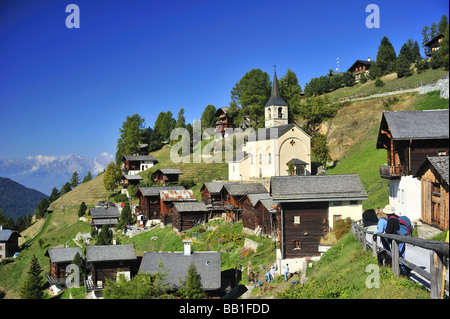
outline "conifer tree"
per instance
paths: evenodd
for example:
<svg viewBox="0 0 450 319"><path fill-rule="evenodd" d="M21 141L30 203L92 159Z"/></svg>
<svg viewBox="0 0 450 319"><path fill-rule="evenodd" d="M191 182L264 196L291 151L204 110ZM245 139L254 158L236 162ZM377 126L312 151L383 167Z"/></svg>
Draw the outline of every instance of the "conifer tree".
<svg viewBox="0 0 450 319"><path fill-rule="evenodd" d="M186 299L202 299L207 296L202 288L201 276L197 272L196 265L192 262L188 269L186 280L178 292L180 294Z"/></svg>
<svg viewBox="0 0 450 319"><path fill-rule="evenodd" d="M21 299L43 299L43 293L42 288L43 284L41 275L42 271L37 258L34 254L31 260L31 264L27 274L27 278L20 290L20 295Z"/></svg>

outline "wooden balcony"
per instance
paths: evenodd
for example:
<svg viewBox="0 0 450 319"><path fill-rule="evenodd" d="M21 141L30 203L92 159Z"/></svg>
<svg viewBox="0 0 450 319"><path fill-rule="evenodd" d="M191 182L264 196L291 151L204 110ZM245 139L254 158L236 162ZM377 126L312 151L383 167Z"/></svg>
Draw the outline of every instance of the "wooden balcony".
<svg viewBox="0 0 450 319"><path fill-rule="evenodd" d="M387 179L396 178L403 176L403 166L381 166L380 169L380 174L381 178Z"/></svg>

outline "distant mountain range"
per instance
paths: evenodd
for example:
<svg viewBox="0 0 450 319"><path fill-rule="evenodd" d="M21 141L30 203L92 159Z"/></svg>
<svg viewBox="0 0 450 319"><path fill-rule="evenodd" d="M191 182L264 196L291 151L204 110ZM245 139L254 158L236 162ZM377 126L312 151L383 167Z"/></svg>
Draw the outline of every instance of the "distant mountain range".
<svg viewBox="0 0 450 319"><path fill-rule="evenodd" d="M65 183L70 181L72 175L75 171L79 174L80 183L89 170L94 177L106 168L107 164L114 160L114 156L103 152L100 157L88 158L73 154L62 156L43 156L45 155L30 156L24 159L6 160L0 160L0 176L9 178L27 187L35 189L45 194L50 195L52 188L57 187L59 191Z"/></svg>
<svg viewBox="0 0 450 319"><path fill-rule="evenodd" d="M0 208L6 217L12 217L15 223L18 217L29 215L33 215L35 210L42 198L47 197L46 195L34 189L28 188L8 178L4 178L0 177Z"/></svg>

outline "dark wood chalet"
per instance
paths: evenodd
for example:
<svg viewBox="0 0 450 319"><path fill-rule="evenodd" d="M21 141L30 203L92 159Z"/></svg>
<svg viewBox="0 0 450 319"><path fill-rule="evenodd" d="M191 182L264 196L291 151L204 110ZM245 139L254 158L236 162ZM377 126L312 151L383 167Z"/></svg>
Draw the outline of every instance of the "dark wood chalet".
<svg viewBox="0 0 450 319"><path fill-rule="evenodd" d="M167 168L163 169L159 169L152 174L151 177L153 181L157 184L162 184L166 185L175 184L179 182L179 175L183 174L179 169L173 168Z"/></svg>
<svg viewBox="0 0 450 319"><path fill-rule="evenodd" d="M277 235L278 216L277 211L274 207L275 206L271 197L267 199L260 199L253 208L255 209L259 227L261 228L262 234L268 235L272 237L276 237Z"/></svg>
<svg viewBox="0 0 450 319"><path fill-rule="evenodd" d="M17 252L19 251L18 238L22 237L18 232L11 230L5 229L1 229L0 227L0 261L4 259L12 256Z"/></svg>
<svg viewBox="0 0 450 319"><path fill-rule="evenodd" d="M131 186L135 186L139 184L139 182L143 180L142 176L138 175L122 175L121 180L121 185L125 188L126 188L131 185Z"/></svg>
<svg viewBox="0 0 450 319"><path fill-rule="evenodd" d="M439 34L428 42L424 44L424 52L427 57L431 58L433 52L439 50L442 40L443 42L444 35L440 34Z"/></svg>
<svg viewBox="0 0 450 319"><path fill-rule="evenodd" d="M157 220L161 219L161 210L160 191L169 190L185 190L184 186L159 186L155 187L141 187L137 190L135 195L139 200L139 204L136 208L136 218L140 218L144 223L149 220Z"/></svg>
<svg viewBox="0 0 450 319"><path fill-rule="evenodd" d="M449 228L449 156L427 156L419 167L415 175L421 182L421 189L422 193L421 200L421 221L427 224L438 228L444 230Z"/></svg>
<svg viewBox="0 0 450 319"><path fill-rule="evenodd" d="M219 131L222 137L225 137L225 130L234 128L234 126L231 120L228 116L227 113L227 109L228 111L229 107L223 107L216 110L215 116L219 119L216 123L216 130Z"/></svg>
<svg viewBox="0 0 450 319"><path fill-rule="evenodd" d="M267 193L267 190L262 183L247 183L237 184L232 183L228 184L225 184L222 189L223 194L222 195L225 200L224 205L226 212L226 220L233 222L237 222L242 220L242 206L241 199L245 196L249 194L256 194Z"/></svg>
<svg viewBox="0 0 450 319"><path fill-rule="evenodd" d="M103 225L107 225L111 228L118 224L120 217L119 209L115 206L98 206L89 209L89 213L88 213L91 217L91 226L100 229Z"/></svg>
<svg viewBox="0 0 450 319"><path fill-rule="evenodd" d="M160 193L161 220L165 226L166 225L172 224L172 208L175 202L195 202L196 200L193 191L189 189L190 190L161 190Z"/></svg>
<svg viewBox="0 0 450 319"><path fill-rule="evenodd" d="M264 216L258 216L255 206L260 199L271 199L270 193L266 192L267 193L255 194L248 194L241 198L242 216L243 223L243 227L251 230L256 231L261 228L263 222Z"/></svg>
<svg viewBox="0 0 450 319"><path fill-rule="evenodd" d="M321 255L318 249L320 239L329 231L329 210L330 202L339 201L358 201L367 200L367 194L358 175L327 175L319 176L277 176L271 178L271 189L273 202L279 204L278 229L278 245L282 259L299 258Z"/></svg>
<svg viewBox="0 0 450 319"><path fill-rule="evenodd" d="M72 262L77 253L84 259L80 247L71 247L67 248L52 248L48 249L44 256L50 257L50 272L45 274L48 281L51 285L58 285L65 286L66 279L70 273L66 271L67 266L73 263Z"/></svg>
<svg viewBox="0 0 450 319"><path fill-rule="evenodd" d="M130 279L136 274L139 267L138 260L135 253L135 249L133 244L128 244L124 245L110 245L90 246L86 246L85 250L87 267L89 273L88 278L85 283L87 290L102 290L104 287L106 279L116 280L116 276L122 274L127 278Z"/></svg>
<svg viewBox="0 0 450 319"><path fill-rule="evenodd" d="M200 224L208 221L208 209L204 202L190 201L184 201L180 202L174 202L171 211L172 223L172 227L180 232L186 231Z"/></svg>
<svg viewBox="0 0 450 319"><path fill-rule="evenodd" d="M202 197L203 202L206 204L209 210L209 219L216 218L221 218L225 212L224 204L226 201L226 195L224 191L222 191L224 184L237 184L237 182L231 182L227 181L223 182L216 181L218 182L207 182L203 184L200 190Z"/></svg>
<svg viewBox="0 0 450 319"><path fill-rule="evenodd" d="M386 149L387 153L387 166L380 167L380 174L382 178L390 179L414 174L425 157L429 156L448 155L449 149L449 109L445 110L411 111L383 112L377 142L377 149Z"/></svg>
<svg viewBox="0 0 450 319"><path fill-rule="evenodd" d="M367 60L356 60L348 70L348 72L354 73L356 80L360 80L359 79L362 73L367 74L368 70L369 70L372 63L372 60L371 62L369 57Z"/></svg>

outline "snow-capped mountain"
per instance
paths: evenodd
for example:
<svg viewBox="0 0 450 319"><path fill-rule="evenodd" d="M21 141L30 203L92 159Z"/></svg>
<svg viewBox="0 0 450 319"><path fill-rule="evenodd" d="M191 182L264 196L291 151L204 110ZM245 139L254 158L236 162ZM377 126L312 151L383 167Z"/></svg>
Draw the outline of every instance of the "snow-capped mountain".
<svg viewBox="0 0 450 319"><path fill-rule="evenodd" d="M80 183L89 170L94 177L106 168L107 164L114 160L114 156L107 153L102 153L100 157L88 158L73 154L62 156L46 156L44 155L30 156L24 159L4 160L0 160L0 176L10 178L26 186L40 191L45 194L50 195L52 188L57 187L59 191L63 185L69 181L75 171L79 174Z"/></svg>

